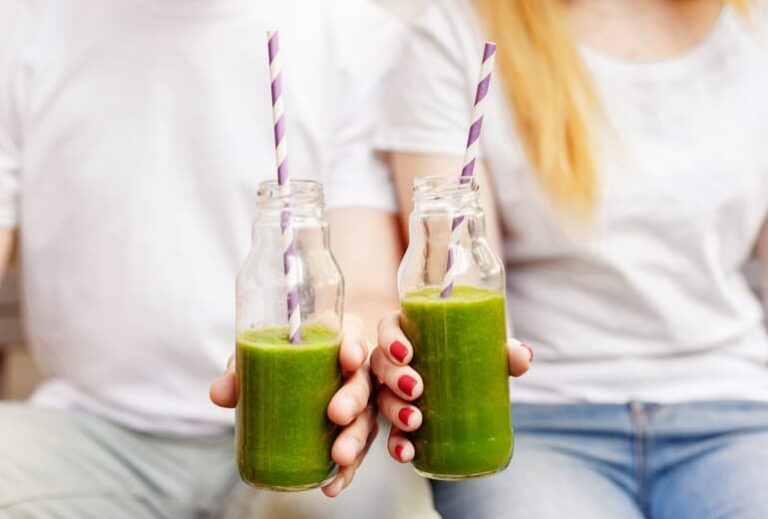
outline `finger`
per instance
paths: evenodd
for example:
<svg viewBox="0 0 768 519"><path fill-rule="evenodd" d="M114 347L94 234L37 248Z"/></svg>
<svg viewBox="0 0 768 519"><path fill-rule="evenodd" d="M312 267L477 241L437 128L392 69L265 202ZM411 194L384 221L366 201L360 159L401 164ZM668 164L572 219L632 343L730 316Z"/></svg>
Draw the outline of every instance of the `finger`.
<svg viewBox="0 0 768 519"><path fill-rule="evenodd" d="M353 424L343 430L334 443L332 450L332 458L339 465L339 469L333 480L322 488L324 494L329 497L335 497L352 482L356 470L361 464L376 435L378 428L376 420L376 413L372 406L369 406L364 413L360 414Z"/></svg>
<svg viewBox="0 0 768 519"><path fill-rule="evenodd" d="M372 427L368 435L368 439L364 448L357 456L351 465L340 466L337 475L331 483L323 487L322 491L329 497L336 497L341 491L352 483L357 470L363 462L367 453L377 434L378 430L378 424L375 418L375 411L372 410L372 419L371 423Z"/></svg>
<svg viewBox="0 0 768 519"><path fill-rule="evenodd" d="M422 415L418 408L405 402L394 394L388 387L384 386L379 392L377 399L378 408L389 422L403 431L411 432L419 428L422 422Z"/></svg>
<svg viewBox="0 0 768 519"><path fill-rule="evenodd" d="M231 408L236 407L238 398L237 382L234 365L234 356L230 356L228 360L227 367L225 373L211 384L209 391L209 396L212 402L220 407Z"/></svg>
<svg viewBox="0 0 768 519"><path fill-rule="evenodd" d="M331 453L333 459L339 466L348 466L353 464L358 455L362 453L366 447L370 433L372 432L375 422L375 412L371 406L368 406L365 411L359 414L351 424L343 429L334 442Z"/></svg>
<svg viewBox="0 0 768 519"><path fill-rule="evenodd" d="M410 363L413 351L410 343L403 332L400 325L400 312L396 311L388 314L381 319L378 328L378 340L379 346L383 349L387 356L394 364L403 365Z"/></svg>
<svg viewBox="0 0 768 519"><path fill-rule="evenodd" d="M354 464L343 467L339 467L338 471L332 482L325 486L321 489L325 495L332 498L338 496L344 488L348 487L352 483L355 474L360 465L361 465L365 455L364 453L357 457Z"/></svg>
<svg viewBox="0 0 768 519"><path fill-rule="evenodd" d="M410 401L419 397L423 390L423 383L421 378L415 370L408 366L399 366L392 363L388 358L380 346L374 349L371 358L371 369L377 377L395 393L401 398Z"/></svg>
<svg viewBox="0 0 768 519"><path fill-rule="evenodd" d="M527 372L530 367L534 357L533 349L528 345L514 339L510 339L507 346L509 369L510 376L518 377Z"/></svg>
<svg viewBox="0 0 768 519"><path fill-rule="evenodd" d="M398 428L392 427L390 430L390 434L388 440L388 450L392 458L401 463L406 463L411 461L415 455L415 450L413 445Z"/></svg>
<svg viewBox="0 0 768 519"><path fill-rule="evenodd" d="M342 369L348 372L354 371L358 369L364 364L368 357L368 347L364 332L364 328L360 319L356 315L347 314L344 318L343 337L339 356Z"/></svg>
<svg viewBox="0 0 768 519"><path fill-rule="evenodd" d="M354 372L332 398L327 410L328 418L333 422L342 426L346 426L352 422L366 407L370 398L372 387L371 380L366 366Z"/></svg>

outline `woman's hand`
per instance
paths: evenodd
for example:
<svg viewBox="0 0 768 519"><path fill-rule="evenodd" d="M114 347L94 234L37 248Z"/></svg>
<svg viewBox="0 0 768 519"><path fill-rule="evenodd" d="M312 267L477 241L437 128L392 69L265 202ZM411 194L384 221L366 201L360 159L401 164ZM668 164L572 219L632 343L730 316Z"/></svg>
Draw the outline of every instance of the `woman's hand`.
<svg viewBox="0 0 768 519"><path fill-rule="evenodd" d="M378 334L378 344L371 357L371 368L374 374L383 384L378 393L378 408L392 425L388 442L388 449L392 457L399 462L409 462L413 459L415 452L413 444L409 441L404 433L413 432L422 425L422 415L419 409L409 403L417 399L423 392L423 381L416 371L409 366L413 353L412 347L400 327L400 312L393 312L384 317L379 323ZM533 351L528 345L512 340L507 346L509 372L511 376L520 376L528 370L533 359Z"/></svg>
<svg viewBox="0 0 768 519"><path fill-rule="evenodd" d="M362 321L354 315L345 315L343 337L339 357L341 366L345 373L345 383L334 396L329 404L327 412L331 421L343 427L332 448L332 458L340 467L335 479L321 489L328 497L335 497L351 482L377 432L376 415L375 409L369 403L372 388L369 374L367 342L364 337ZM225 374L213 382L210 388L210 397L213 403L222 407L232 408L236 406L238 398L234 358L230 357Z"/></svg>

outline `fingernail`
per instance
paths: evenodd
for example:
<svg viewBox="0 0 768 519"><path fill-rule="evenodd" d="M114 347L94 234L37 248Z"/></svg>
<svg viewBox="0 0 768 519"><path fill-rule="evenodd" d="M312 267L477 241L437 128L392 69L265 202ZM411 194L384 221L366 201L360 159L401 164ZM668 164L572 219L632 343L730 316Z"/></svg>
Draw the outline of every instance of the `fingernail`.
<svg viewBox="0 0 768 519"><path fill-rule="evenodd" d="M343 489L343 484L344 486L345 479L343 475L339 476L338 476L336 480L332 483L332 493L337 494Z"/></svg>
<svg viewBox="0 0 768 519"><path fill-rule="evenodd" d="M529 351L530 359L529 357L529 362L533 362L534 358L534 352L533 348L529 345L525 343L521 343L521 346L525 348Z"/></svg>
<svg viewBox="0 0 768 519"><path fill-rule="evenodd" d="M414 412L415 412L412 408L408 407L404 407L399 411L398 416L399 420L406 426L409 426L409 419Z"/></svg>
<svg viewBox="0 0 768 519"><path fill-rule="evenodd" d="M402 375L398 380L397 385L400 390L408 396L412 396L413 389L417 385L417 381L412 377L408 375Z"/></svg>
<svg viewBox="0 0 768 519"><path fill-rule="evenodd" d="M404 448L405 447L401 444L397 444L395 448L395 454L397 458L401 461L404 461L402 455Z"/></svg>
<svg viewBox="0 0 768 519"><path fill-rule="evenodd" d="M406 346L402 343L398 341L394 341L390 346L390 351L392 355L398 362L402 363L407 356L408 350Z"/></svg>

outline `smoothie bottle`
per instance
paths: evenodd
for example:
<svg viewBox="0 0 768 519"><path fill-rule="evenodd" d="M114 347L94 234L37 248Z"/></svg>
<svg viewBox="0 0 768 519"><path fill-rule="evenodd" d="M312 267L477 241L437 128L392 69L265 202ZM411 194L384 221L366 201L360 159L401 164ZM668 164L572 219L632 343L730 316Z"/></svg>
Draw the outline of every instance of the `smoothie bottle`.
<svg viewBox="0 0 768 519"><path fill-rule="evenodd" d="M343 291L342 275L329 249L328 226L324 216L322 187L317 182L292 181L290 195L285 195L276 182L262 182L258 195L258 209L252 232L252 247L237 280L236 366L239 396L236 414L236 441L237 461L241 478L250 485L272 490L297 491L321 486L335 475L337 468L331 458L331 448L338 431L326 416L327 405L343 381L338 356L341 338ZM289 339L286 305L287 292L284 272L281 218L287 203L290 208L290 223L293 230L301 317L301 341L293 344Z"/></svg>
<svg viewBox="0 0 768 519"><path fill-rule="evenodd" d="M414 349L412 365L423 378L425 391L416 403L424 415L422 426L412 435L415 451L413 465L421 475L434 479L464 479L489 475L503 470L511 459L513 443L506 348L507 334L504 292L504 267L489 246L485 233L483 213L479 205L477 184L471 179L462 181L454 177L427 177L416 180L414 187L414 210L410 217L410 240L408 249L400 267L398 280L402 311L401 324ZM456 217L463 217L459 238L455 243L453 261L453 288L450 297L441 297L441 287L446 270L452 223Z"/></svg>

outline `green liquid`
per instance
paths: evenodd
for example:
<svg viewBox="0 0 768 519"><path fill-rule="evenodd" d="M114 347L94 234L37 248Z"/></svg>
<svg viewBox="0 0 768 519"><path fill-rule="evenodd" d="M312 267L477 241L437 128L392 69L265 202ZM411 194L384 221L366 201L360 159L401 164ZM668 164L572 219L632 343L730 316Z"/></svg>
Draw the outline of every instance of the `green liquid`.
<svg viewBox="0 0 768 519"><path fill-rule="evenodd" d="M424 416L423 424L413 435L415 450L414 467L423 475L437 479L461 479L491 474L503 470L508 464L513 450L506 344L505 298L499 292L456 285L451 298L441 299L437 288L428 288L407 295L402 302L402 326L414 349L412 365L423 378L425 390L417 403Z"/></svg>
<svg viewBox="0 0 768 519"><path fill-rule="evenodd" d="M237 339L236 353L239 394L237 413L237 457L241 478L250 485L277 490L302 490L319 486L335 474L337 468L331 458L331 449L338 431L326 415L328 403L343 383L338 358L340 342L338 333L319 326L302 326L302 344L290 344L286 327L275 327L243 332Z"/></svg>

